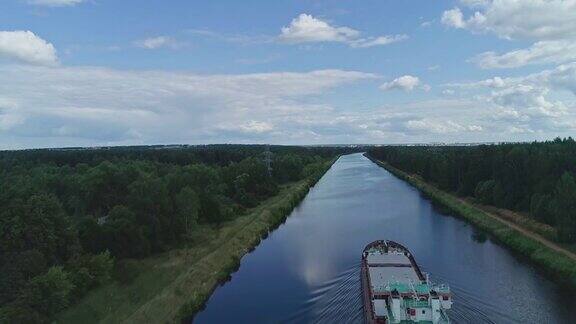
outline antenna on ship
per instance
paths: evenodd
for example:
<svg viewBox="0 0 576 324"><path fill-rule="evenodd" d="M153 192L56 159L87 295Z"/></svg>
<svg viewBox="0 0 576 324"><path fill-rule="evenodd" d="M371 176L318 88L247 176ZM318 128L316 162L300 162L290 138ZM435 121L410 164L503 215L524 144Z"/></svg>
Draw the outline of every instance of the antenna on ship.
<svg viewBox="0 0 576 324"><path fill-rule="evenodd" d="M408 282L409 286L412 290L412 293L415 295L413 296L417 296L417 293L413 280L410 279Z"/></svg>
<svg viewBox="0 0 576 324"><path fill-rule="evenodd" d="M265 147L264 156L264 161L265 163L268 176L271 177L272 175L272 169L271 165L272 161L272 157L273 153L271 152L268 143Z"/></svg>

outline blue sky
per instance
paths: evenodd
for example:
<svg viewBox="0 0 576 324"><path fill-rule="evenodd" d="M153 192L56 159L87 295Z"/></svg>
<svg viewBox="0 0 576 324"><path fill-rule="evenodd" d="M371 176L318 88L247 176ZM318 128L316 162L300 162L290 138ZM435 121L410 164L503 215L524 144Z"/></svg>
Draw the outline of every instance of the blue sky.
<svg viewBox="0 0 576 324"><path fill-rule="evenodd" d="M408 0L325 1L319 0L283 1L165 1L65 0L6 0L0 7L0 148L11 148L180 143L262 143L295 144L452 142L531 140L573 135L576 125L575 109L576 72L576 0L468 0L446 1Z"/></svg>

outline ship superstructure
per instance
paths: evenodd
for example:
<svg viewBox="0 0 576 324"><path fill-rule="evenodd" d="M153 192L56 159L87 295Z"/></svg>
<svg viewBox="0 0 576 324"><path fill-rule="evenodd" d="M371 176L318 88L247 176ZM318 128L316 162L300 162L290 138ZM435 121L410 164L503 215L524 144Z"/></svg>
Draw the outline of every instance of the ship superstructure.
<svg viewBox="0 0 576 324"><path fill-rule="evenodd" d="M396 242L385 240L380 240L371 243L365 247L362 256L362 267L361 271L365 317L367 323L450 323L446 310L451 309L452 299L449 287L445 285L435 285L431 283L427 276L422 273L409 250Z"/></svg>

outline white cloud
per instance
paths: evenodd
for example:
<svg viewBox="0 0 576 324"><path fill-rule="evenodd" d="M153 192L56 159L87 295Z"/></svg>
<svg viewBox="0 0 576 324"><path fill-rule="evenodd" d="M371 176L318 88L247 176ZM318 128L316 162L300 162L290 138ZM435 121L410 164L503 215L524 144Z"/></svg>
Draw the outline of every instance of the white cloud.
<svg viewBox="0 0 576 324"><path fill-rule="evenodd" d="M469 18L465 18L459 7L443 12L442 23L458 28L466 28L476 32L484 32L493 33L502 38L512 39L550 40L571 38L576 36L576 0L488 0L484 1L463 1L464 5L477 9Z"/></svg>
<svg viewBox="0 0 576 324"><path fill-rule="evenodd" d="M0 114L0 131L5 131L10 129L24 122L25 118L24 116L17 114Z"/></svg>
<svg viewBox="0 0 576 324"><path fill-rule="evenodd" d="M490 0L460 0L460 2L470 7L482 7L487 5L492 1Z"/></svg>
<svg viewBox="0 0 576 324"><path fill-rule="evenodd" d="M384 107L363 112L349 112L343 115L336 115L325 121L314 121L314 130L323 135L322 129L329 129L333 132L345 133L358 138L367 138L373 141L406 143L407 142L464 142L548 139L557 136L571 136L576 130L576 67L576 63L563 65L549 70L520 77L496 77L469 83L445 85L442 93L447 95L446 99L409 102L398 105L388 105ZM413 89L423 86L419 85Z"/></svg>
<svg viewBox="0 0 576 324"><path fill-rule="evenodd" d="M195 29L193 28L185 30L186 33L196 36L199 36L207 38L211 38L231 43L245 44L246 45L271 43L275 41L275 37L273 37L266 35L256 35L234 34L227 34L207 29Z"/></svg>
<svg viewBox="0 0 576 324"><path fill-rule="evenodd" d="M530 40L535 42L530 48L520 49L501 54L493 52L484 52L472 60L483 68L512 68L531 64L562 63L576 59L576 6L576 0L466 0L462 1L463 5L476 10L466 19L461 9L457 8L445 11L442 16L442 23L455 28L464 28L476 33L492 33L503 39L518 40Z"/></svg>
<svg viewBox="0 0 576 324"><path fill-rule="evenodd" d="M534 130L530 129L527 125L523 125L519 126L510 126L507 131L513 134L519 134L534 133Z"/></svg>
<svg viewBox="0 0 576 324"><path fill-rule="evenodd" d="M215 130L224 134L230 134L236 136L246 137L255 136L259 136L265 134L270 135L275 128L273 124L269 122L263 121L251 120L247 120L239 123L238 121L221 121L216 124Z"/></svg>
<svg viewBox="0 0 576 324"><path fill-rule="evenodd" d="M362 48L386 45L407 39L407 35L386 35L375 37L370 37L362 38L360 32L349 27L345 27L333 26L325 21L307 14L301 14L292 20L289 26L282 27L281 34L277 37L280 41L288 43L302 43L325 42L338 42L345 43L353 47Z"/></svg>
<svg viewBox="0 0 576 324"><path fill-rule="evenodd" d="M439 121L423 119L418 120L409 120L406 124L406 128L413 130L421 130L428 131L432 133L440 133L459 132L465 130L465 128L459 124L449 120L447 121Z"/></svg>
<svg viewBox="0 0 576 324"><path fill-rule="evenodd" d="M18 108L15 102L7 99L0 98L0 131L6 131L24 122L25 116L18 111Z"/></svg>
<svg viewBox="0 0 576 324"><path fill-rule="evenodd" d="M391 90L398 89L406 91L413 91L416 87L420 85L420 79L417 77L409 75L404 75L393 80L385 83L380 86L380 89L387 91L387 90Z"/></svg>
<svg viewBox="0 0 576 324"><path fill-rule="evenodd" d="M499 76L484 80L479 82L480 85L492 88L501 88L505 86L506 84L505 80L500 77L497 77Z"/></svg>
<svg viewBox="0 0 576 324"><path fill-rule="evenodd" d="M386 45L404 40L408 39L408 35L396 35L390 36L383 36L372 38L363 38L355 40L349 42L350 46L358 48L365 48L369 47Z"/></svg>
<svg viewBox="0 0 576 324"><path fill-rule="evenodd" d="M189 73L150 71L126 71L87 67L65 67L49 68L36 66L0 65L0 147L28 146L30 141L35 146L72 144L81 145L129 144L154 142L169 143L260 142L273 140L280 142L306 141L305 137L314 126L302 123L302 119L327 120L333 111L332 106L316 102L321 95L332 89L356 82L375 79L375 75L356 71L322 70L300 73L285 72L235 75L200 75Z"/></svg>
<svg viewBox="0 0 576 324"><path fill-rule="evenodd" d="M406 122L406 128L410 130L414 130L440 134L450 133L465 132L478 132L483 130L483 127L478 125L463 125L458 123L451 120L422 119L416 120L410 120Z"/></svg>
<svg viewBox="0 0 576 324"><path fill-rule="evenodd" d="M52 44L47 42L30 31L0 31L0 57L4 57L17 60L21 62L40 65L56 65L58 62L56 50Z"/></svg>
<svg viewBox="0 0 576 324"><path fill-rule="evenodd" d="M433 23L435 21L425 21L421 23L420 26L423 27L430 27Z"/></svg>
<svg viewBox="0 0 576 324"><path fill-rule="evenodd" d="M572 63L560 65L554 68L531 74L521 77L511 77L503 78L498 76L490 79L482 80L477 82L449 84L445 86L455 88L478 89L484 87L495 89L510 88L519 85L529 85L536 88L543 87L555 90L571 91L573 95L576 95L576 62Z"/></svg>
<svg viewBox="0 0 576 324"><path fill-rule="evenodd" d="M500 55L494 52L486 52L479 55L472 60L482 68L486 69L497 68L512 68L519 67L531 64L554 63L559 63L576 60L576 41L560 40L556 41L545 41L537 42L529 48L512 51Z"/></svg>
<svg viewBox="0 0 576 324"><path fill-rule="evenodd" d="M567 99L567 91L576 96L576 62L540 72L521 77L510 77L506 78L498 77L475 82L447 85L449 87L445 91L457 92L463 97L472 98L480 105L484 105L484 109L491 113L486 117L501 128L505 127L507 133L519 134L540 133L538 134L550 133L555 134L576 131L576 103Z"/></svg>
<svg viewBox="0 0 576 324"><path fill-rule="evenodd" d="M307 14L302 14L295 18L291 21L290 25L281 29L281 35L278 37L283 41L292 43L313 42L324 42L328 41L339 42L346 42L354 39L360 36L360 32L348 27L336 27L331 25L324 21Z"/></svg>
<svg viewBox="0 0 576 324"><path fill-rule="evenodd" d="M29 0L28 3L34 5L42 6L57 7L70 6L74 6L83 2L85 1L83 0Z"/></svg>
<svg viewBox="0 0 576 324"><path fill-rule="evenodd" d="M456 28L465 28L466 24L464 20L463 15L460 9L459 8L455 8L450 10L444 11L444 12L441 18L441 22L446 25Z"/></svg>
<svg viewBox="0 0 576 324"><path fill-rule="evenodd" d="M167 36L156 36L158 37L153 37L138 41L136 41L134 45L147 49L171 48L173 49L178 48L183 44L177 42L174 38Z"/></svg>
<svg viewBox="0 0 576 324"><path fill-rule="evenodd" d="M562 102L558 101L552 102L547 99L550 90L545 87L539 87L531 85L521 84L511 86L499 91L492 92L489 100L501 106L510 108L521 109L534 115L541 115L554 117L558 117L565 114L567 108Z"/></svg>
<svg viewBox="0 0 576 324"><path fill-rule="evenodd" d="M379 77L369 73L337 70L322 70L303 73L267 73L232 75L208 75L155 71L128 71L90 67L0 66L0 148L78 145L118 145L156 143L262 143L267 142L288 144L349 142L388 143L399 142L464 141L510 139L509 126L528 127L536 131L541 129L536 121L536 113L526 121L510 116L508 120L495 119L496 113L504 108L502 103L454 96L449 99L412 102L360 109L349 109L345 106L332 106L332 91L359 82L377 82ZM542 115L547 130L569 129L570 115L556 117ZM559 70L552 75L540 75L541 82L554 79L559 86L569 82L570 71ZM519 138L541 133L515 133ZM501 78L506 86L512 82L510 78ZM489 90L500 91L506 89L481 86ZM522 116L528 112L515 109ZM545 97L551 104L556 101Z"/></svg>
<svg viewBox="0 0 576 324"><path fill-rule="evenodd" d="M270 123L251 120L251 121L248 122L239 126L240 129L245 132L250 133L264 133L272 131L275 127Z"/></svg>

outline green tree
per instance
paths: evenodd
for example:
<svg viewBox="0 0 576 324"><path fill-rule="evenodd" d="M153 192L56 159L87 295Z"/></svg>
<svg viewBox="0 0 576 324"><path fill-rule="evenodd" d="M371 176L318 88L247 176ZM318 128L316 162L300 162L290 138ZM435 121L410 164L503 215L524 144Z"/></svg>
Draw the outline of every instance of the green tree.
<svg viewBox="0 0 576 324"><path fill-rule="evenodd" d="M274 167L274 175L278 178L281 183L291 181L295 181L300 179L302 171L304 167L304 162L301 157L295 154L286 154L274 160L275 169Z"/></svg>
<svg viewBox="0 0 576 324"><path fill-rule="evenodd" d="M556 189L555 205L556 211L556 221L560 239L567 242L574 242L576 239L576 183L571 173L565 172L558 182Z"/></svg>
<svg viewBox="0 0 576 324"><path fill-rule="evenodd" d="M143 257L153 252L167 249L176 244L199 223L214 224L231 219L247 207L256 206L260 201L277 193L279 181L296 181L319 171L323 162L348 149L285 147L273 147L275 160L275 175L270 177L262 160L263 146L211 145L194 147L162 149L143 147L132 147L89 150L37 150L0 152L0 278L0 322L47 322L52 314L94 287L108 280L113 263L112 255L116 259ZM124 277L129 278L133 272L124 267Z"/></svg>
<svg viewBox="0 0 576 324"><path fill-rule="evenodd" d="M134 212L126 206L120 205L113 207L109 214L106 222L102 227L107 239L105 247L111 251L115 257L142 257L148 255L151 251L151 244L147 236L147 223L140 224Z"/></svg>
<svg viewBox="0 0 576 324"><path fill-rule="evenodd" d="M494 194L494 189L496 185L496 181L492 180L486 180L488 181L479 182L475 190L475 196L484 204L493 204Z"/></svg>
<svg viewBox="0 0 576 324"><path fill-rule="evenodd" d="M71 292L75 288L70 280L67 272L60 266L53 266L46 273L33 278L23 290L16 302L16 304L22 308L26 308L33 309L46 318L52 318L55 314L64 309L69 305Z"/></svg>
<svg viewBox="0 0 576 324"><path fill-rule="evenodd" d="M29 197L26 201L15 200L3 211L1 219L4 224L0 229L2 236L0 240L0 250L7 249L13 251L36 250L42 253L48 262L60 262L67 259L74 253L79 252L79 248L76 231L70 219L65 213L57 197L50 194L36 194Z"/></svg>
<svg viewBox="0 0 576 324"><path fill-rule="evenodd" d="M92 217L88 216L81 219L78 224L78 231L79 239L83 248L85 252L92 253L99 253L106 250L109 246L110 242L105 227L101 225Z"/></svg>
<svg viewBox="0 0 576 324"><path fill-rule="evenodd" d="M200 207L200 201L198 196L194 190L188 186L182 189L177 195L175 199L176 203L176 209L178 217L179 223L184 224L185 233L188 234L192 231L193 227L197 224Z"/></svg>
<svg viewBox="0 0 576 324"><path fill-rule="evenodd" d="M148 233L149 240L155 250L162 250L174 237L171 226L173 214L172 204L166 184L159 178L151 176L146 176L131 183L128 188L128 207L135 212L139 223L145 226Z"/></svg>
<svg viewBox="0 0 576 324"><path fill-rule="evenodd" d="M44 316L34 309L28 306L24 305L20 305L17 303L11 303L4 306L0 307L0 323L49 323L49 319Z"/></svg>
<svg viewBox="0 0 576 324"><path fill-rule="evenodd" d="M29 250L21 252L14 252L6 254L2 256L0 271L0 306L15 299L20 290L26 283L29 279L46 271L47 265L43 254L37 250Z"/></svg>
<svg viewBox="0 0 576 324"><path fill-rule="evenodd" d="M84 255L71 261L67 267L70 272L70 280L75 287L74 294L77 296L81 296L87 292L90 288L107 283L110 279L114 263L113 259L108 251L106 251L96 255Z"/></svg>
<svg viewBox="0 0 576 324"><path fill-rule="evenodd" d="M555 220L553 216L553 212L550 211L550 202L553 200L551 195L547 194L536 193L532 195L530 202L530 214L534 217L539 221L549 224L554 224Z"/></svg>

